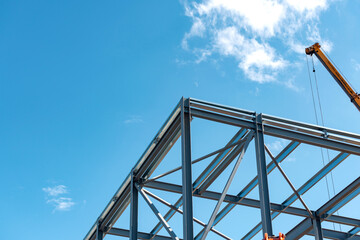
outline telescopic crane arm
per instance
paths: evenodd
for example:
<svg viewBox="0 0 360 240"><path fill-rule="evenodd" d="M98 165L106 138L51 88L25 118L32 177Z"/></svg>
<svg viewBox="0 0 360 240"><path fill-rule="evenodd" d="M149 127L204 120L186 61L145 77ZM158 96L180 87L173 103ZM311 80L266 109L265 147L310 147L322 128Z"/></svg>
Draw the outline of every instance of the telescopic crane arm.
<svg viewBox="0 0 360 240"><path fill-rule="evenodd" d="M319 43L315 43L315 44L305 49L305 51L307 55L311 55L315 54L320 61L340 86L346 94L347 94L351 101L357 108L360 112L360 95L357 93L355 91L349 84L336 68L326 56L322 51L320 48L321 47Z"/></svg>

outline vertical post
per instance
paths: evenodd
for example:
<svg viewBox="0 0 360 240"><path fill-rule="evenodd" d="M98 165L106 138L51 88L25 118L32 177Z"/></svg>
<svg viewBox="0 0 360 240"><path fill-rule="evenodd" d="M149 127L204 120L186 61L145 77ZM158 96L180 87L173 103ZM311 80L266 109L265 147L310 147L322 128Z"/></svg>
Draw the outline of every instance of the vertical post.
<svg viewBox="0 0 360 240"><path fill-rule="evenodd" d="M183 208L183 236L184 240L193 240L193 213L192 194L193 186L192 188L191 153L191 148L190 125L191 119L190 112L189 99L182 98L181 109L181 137L182 159L182 186Z"/></svg>
<svg viewBox="0 0 360 240"><path fill-rule="evenodd" d="M322 231L320 218L316 213L315 211L313 214L314 218L312 219L314 234L316 240L323 240L323 233Z"/></svg>
<svg viewBox="0 0 360 240"><path fill-rule="evenodd" d="M137 235L138 231L138 191L136 187L135 186L133 171L132 170L131 179L131 199L130 208L131 206L130 213L130 240L136 240L138 239Z"/></svg>
<svg viewBox="0 0 360 240"><path fill-rule="evenodd" d="M267 233L269 236L273 236L272 226L272 222L270 208L269 192L268 185L267 173L265 153L264 136L263 132L262 115L260 114L256 114L255 119L255 144L256 154L257 168L259 188L260 205L261 209L261 215L263 234Z"/></svg>
<svg viewBox="0 0 360 240"><path fill-rule="evenodd" d="M99 228L101 227L101 223L102 222L98 221L96 231L96 240L103 240L103 231Z"/></svg>

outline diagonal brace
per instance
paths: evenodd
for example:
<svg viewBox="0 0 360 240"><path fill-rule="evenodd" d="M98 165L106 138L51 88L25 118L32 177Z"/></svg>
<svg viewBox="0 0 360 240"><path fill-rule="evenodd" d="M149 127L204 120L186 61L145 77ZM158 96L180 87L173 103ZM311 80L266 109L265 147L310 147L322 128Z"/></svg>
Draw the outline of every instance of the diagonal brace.
<svg viewBox="0 0 360 240"><path fill-rule="evenodd" d="M216 216L218 212L220 207L223 202L228 190L235 175L239 167L247 148L253 137L254 133L252 132L253 133L249 134L236 163L233 169L225 186L218 202L217 203L215 208L209 220L208 224L207 224L202 237L201 240L205 240L206 237L210 229L213 225Z"/></svg>
<svg viewBox="0 0 360 240"><path fill-rule="evenodd" d="M183 211L175 206L169 203L156 195L145 189L143 189L145 193L157 200L165 205L181 214L183 214ZM213 228L210 230L212 231L218 235L224 238L224 239L231 240L231 238L230 238L218 231ZM197 223L204 227L206 227L206 224L194 217L193 220Z"/></svg>
<svg viewBox="0 0 360 240"><path fill-rule="evenodd" d="M289 185L292 189L293 191L296 195L305 208L306 210L309 214L312 219L314 218L313 214L312 213L306 204L303 200L301 196L295 188L293 184L292 184L290 180L285 173L278 163L276 161L274 157L271 152L265 144L265 149L272 160Z"/></svg>
<svg viewBox="0 0 360 240"><path fill-rule="evenodd" d="M161 214L154 205L143 190L143 189L137 184L135 185L138 191L142 196L151 209L162 224L173 240L179 240L179 239L176 235L172 229L166 221Z"/></svg>

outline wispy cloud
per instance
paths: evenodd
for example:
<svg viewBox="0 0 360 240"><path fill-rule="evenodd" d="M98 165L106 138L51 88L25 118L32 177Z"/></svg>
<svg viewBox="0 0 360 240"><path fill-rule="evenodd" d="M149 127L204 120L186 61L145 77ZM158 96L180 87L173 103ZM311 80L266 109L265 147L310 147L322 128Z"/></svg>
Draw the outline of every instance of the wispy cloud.
<svg viewBox="0 0 360 240"><path fill-rule="evenodd" d="M67 187L64 185L56 185L58 186L49 187L45 187L41 189L47 194L46 199L46 203L50 204L54 206L54 211L66 211L70 210L73 205L75 205L75 202L69 197L64 197L60 196L68 193Z"/></svg>
<svg viewBox="0 0 360 240"><path fill-rule="evenodd" d="M124 121L125 124L129 124L140 123L144 122L141 116L140 116L132 115L134 116L130 116L125 120Z"/></svg>
<svg viewBox="0 0 360 240"><path fill-rule="evenodd" d="M278 139L280 140L276 140L270 143L268 143L266 144L270 151L276 153L277 153L284 149L286 145L287 145L289 141L288 141L284 139Z"/></svg>
<svg viewBox="0 0 360 240"><path fill-rule="evenodd" d="M61 194L64 194L68 192L67 189L67 187L63 185L58 185L58 186L42 188L42 190L48 194L50 196L57 196Z"/></svg>
<svg viewBox="0 0 360 240"><path fill-rule="evenodd" d="M268 144L267 145L270 151L274 151L277 152L283 149L284 147L284 145L282 141L279 141L277 140L273 142Z"/></svg>
<svg viewBox="0 0 360 240"><path fill-rule="evenodd" d="M60 197L59 198L55 198L48 200L47 199L47 203L54 205L55 208L54 211L58 210L59 211L66 211L70 210L73 205L75 204L72 199L73 198Z"/></svg>
<svg viewBox="0 0 360 240"><path fill-rule="evenodd" d="M193 24L182 40L182 47L193 52L198 58L198 62L203 61L215 54L226 57L234 58L238 62L238 66L248 79L261 83L278 81L276 77L281 72L289 65L284 53L277 50L280 45L296 54L304 54L304 48L310 43L319 41L328 52L333 44L320 36L318 27L319 19L319 13L327 9L331 0L254 0L250 1L244 0L212 0L184 1L186 15L192 19ZM294 83L289 81L283 85L296 90ZM196 39L206 40L200 42ZM196 47L191 47L194 42Z"/></svg>

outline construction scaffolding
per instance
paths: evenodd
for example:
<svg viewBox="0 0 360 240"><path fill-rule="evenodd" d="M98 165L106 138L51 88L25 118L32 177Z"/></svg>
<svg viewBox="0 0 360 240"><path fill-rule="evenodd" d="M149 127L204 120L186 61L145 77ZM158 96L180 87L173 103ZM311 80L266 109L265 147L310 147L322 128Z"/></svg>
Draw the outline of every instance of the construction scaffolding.
<svg viewBox="0 0 360 240"><path fill-rule="evenodd" d="M303 123L259 113L239 109L189 98L182 98L141 157L83 240L101 240L107 235L122 236L133 240L138 239L153 239L160 240L167 239L204 240L210 232L217 235L217 239L232 239L214 227L223 219L237 206L243 206L260 209L261 222L240 239L251 239L262 230L264 236L274 236L273 229L273 220L282 213L302 217L300 222L285 234L287 240L298 239L306 235L313 236L317 239L360 239L360 219L337 215L336 212L360 193L360 176L317 209L310 209L302 196L347 158L351 155L360 156L360 135L310 124ZM280 165L301 143L336 152L336 156L327 163L300 187L296 188ZM203 119L233 126L238 129L230 141L223 147L196 159L192 159L191 146L191 123L196 119ZM235 195L227 193L231 184L250 143L254 144L257 175ZM292 190L292 194L281 203L270 202L268 176L274 169L278 170ZM181 166L154 177L152 175L161 162L181 136ZM158 220L152 230L148 232L140 232L138 228L138 215L142 210L139 206L139 193ZM207 222L203 222L193 216L193 198L209 199L217 202ZM278 154L274 155L265 143L264 136L269 136L290 141ZM231 167L230 173L221 191L210 191L209 188L220 175ZM170 227L169 220L177 213L182 215L182 238ZM128 207L130 210L129 229L118 228L113 226ZM169 203L148 189L180 194L178 200L174 203ZM205 159L212 159L201 173L193 180L192 168L194 164ZM158 180L176 172L181 172L181 185ZM349 231L339 231L322 227L323 221L351 227ZM162 215L150 198L154 199L169 208L168 212ZM248 198L249 193L257 187L259 191L259 199ZM194 231L194 222L202 227L198 232ZM296 200L301 203L302 208L292 206ZM158 234L161 229L165 229L169 236ZM269 156L267 164L265 156Z"/></svg>

